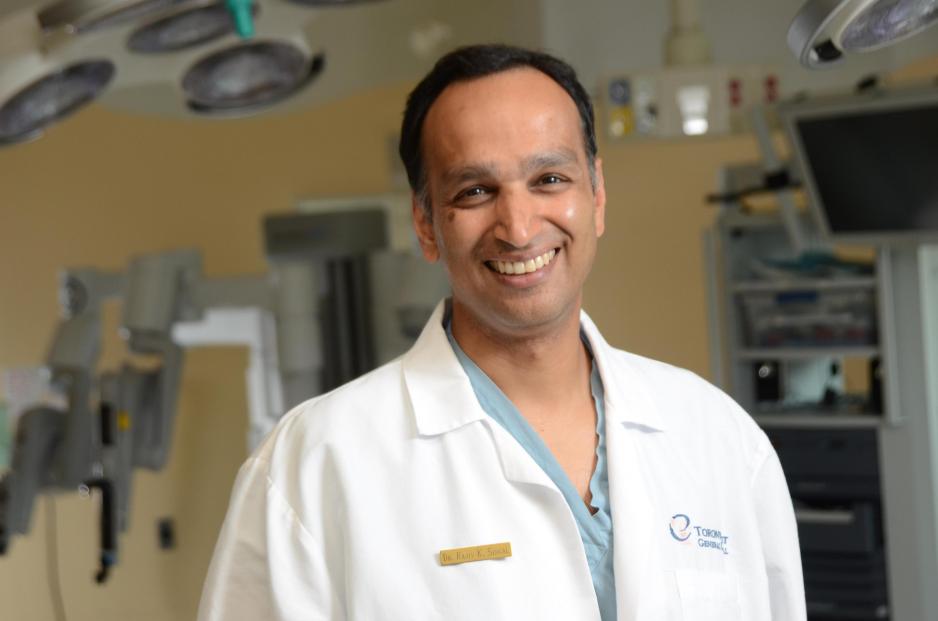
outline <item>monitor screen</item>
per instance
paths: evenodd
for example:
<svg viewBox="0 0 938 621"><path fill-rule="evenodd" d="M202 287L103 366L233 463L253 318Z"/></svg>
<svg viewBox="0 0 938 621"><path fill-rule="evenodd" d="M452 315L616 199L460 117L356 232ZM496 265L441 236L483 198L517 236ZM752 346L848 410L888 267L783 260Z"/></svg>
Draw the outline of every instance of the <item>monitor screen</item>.
<svg viewBox="0 0 938 621"><path fill-rule="evenodd" d="M926 237L938 236L938 102L902 107L878 107L870 110L855 109L834 114L812 115L795 119L793 128L800 144L800 155L807 180L813 184L813 198L832 236L875 238L882 234L922 234Z"/></svg>

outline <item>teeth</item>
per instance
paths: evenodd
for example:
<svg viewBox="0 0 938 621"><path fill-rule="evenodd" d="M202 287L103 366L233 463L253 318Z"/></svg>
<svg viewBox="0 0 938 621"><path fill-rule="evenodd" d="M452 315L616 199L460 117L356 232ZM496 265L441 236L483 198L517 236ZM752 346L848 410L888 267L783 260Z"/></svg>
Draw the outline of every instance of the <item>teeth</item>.
<svg viewBox="0 0 938 621"><path fill-rule="evenodd" d="M505 274L522 274L534 272L548 265L552 260L556 254L556 250L553 249L544 254L523 262L521 261L512 262L500 261L492 261L488 263L500 273Z"/></svg>

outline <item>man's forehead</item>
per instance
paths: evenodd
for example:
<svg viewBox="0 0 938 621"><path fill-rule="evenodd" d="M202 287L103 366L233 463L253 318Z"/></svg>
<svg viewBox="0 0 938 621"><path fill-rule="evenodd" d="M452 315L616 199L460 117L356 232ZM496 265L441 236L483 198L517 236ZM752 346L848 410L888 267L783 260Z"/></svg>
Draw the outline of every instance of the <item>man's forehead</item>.
<svg viewBox="0 0 938 621"><path fill-rule="evenodd" d="M446 161L446 170L459 166L480 166L492 163L504 156L514 160L574 154L575 158L584 147L579 113L573 100L563 88L547 75L530 68L518 68L472 80L454 83L447 87L430 108L423 127L422 144L430 166L438 157ZM490 143L499 145L500 149L515 147L523 150L518 153L492 152L487 149ZM539 142L525 145L528 138Z"/></svg>
<svg viewBox="0 0 938 621"><path fill-rule="evenodd" d="M482 107L489 109L502 109L519 108L521 103L538 104L550 107L560 113L566 112L578 116L576 105L569 93L548 75L536 69L528 67L518 67L470 80L461 80L448 85L430 106L424 122L436 116L457 110L462 113L469 113Z"/></svg>

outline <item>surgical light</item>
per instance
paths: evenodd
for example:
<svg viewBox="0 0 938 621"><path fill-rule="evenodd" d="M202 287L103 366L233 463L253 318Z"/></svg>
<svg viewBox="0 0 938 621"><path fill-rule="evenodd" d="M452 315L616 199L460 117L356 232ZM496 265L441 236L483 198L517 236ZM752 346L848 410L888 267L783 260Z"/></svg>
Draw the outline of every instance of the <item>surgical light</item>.
<svg viewBox="0 0 938 621"><path fill-rule="evenodd" d="M180 118L236 116L287 110L334 98L386 79L386 61L371 62L366 51L375 48L382 54L392 38L359 41L347 34L362 26L369 31L400 25L383 23L383 13L373 17L368 10L343 10L379 2L371 0L0 0L0 75L1 147L37 137L44 127L93 99L107 107ZM87 74L74 68L93 60L107 63L107 78L87 84L80 80L104 75L99 71ZM408 58L407 33L402 25L394 50ZM323 59L326 52L340 60L333 75L325 75Z"/></svg>
<svg viewBox="0 0 938 621"><path fill-rule="evenodd" d="M128 39L128 48L134 52L145 53L161 53L178 51L204 44L234 32L234 25L229 11L224 2L215 2L210 4L186 9L148 24L135 31ZM258 5L253 3L252 10L255 17L258 12Z"/></svg>
<svg viewBox="0 0 938 621"><path fill-rule="evenodd" d="M790 26L787 37L789 47L805 66L812 68L828 66L840 60L845 53L868 51L880 48L914 35L938 21L938 0L809 0L801 8Z"/></svg>
<svg viewBox="0 0 938 621"><path fill-rule="evenodd" d="M110 82L115 73L113 64L105 60L94 60L74 64L45 76L25 87L0 106L0 145L26 141L38 137L46 126L75 112L97 98Z"/></svg>
<svg viewBox="0 0 938 621"><path fill-rule="evenodd" d="M192 0L63 0L39 12L39 19L45 30L62 28L79 33L97 31L132 23Z"/></svg>
<svg viewBox="0 0 938 621"><path fill-rule="evenodd" d="M863 9L845 28L841 41L844 49L850 51L861 51L877 48L913 35L935 22L938 17L938 0L889 0L875 3Z"/></svg>
<svg viewBox="0 0 938 621"><path fill-rule="evenodd" d="M293 94L317 76L325 65L322 54L310 60L303 51L290 43L267 41L239 45L211 54L199 61L187 71L182 81L182 87L187 97L189 108L198 113L229 113L248 112L259 106L275 103Z"/></svg>
<svg viewBox="0 0 938 621"><path fill-rule="evenodd" d="M372 2L376 0L287 0L294 4L316 7L329 6L346 5L361 4L367 2Z"/></svg>

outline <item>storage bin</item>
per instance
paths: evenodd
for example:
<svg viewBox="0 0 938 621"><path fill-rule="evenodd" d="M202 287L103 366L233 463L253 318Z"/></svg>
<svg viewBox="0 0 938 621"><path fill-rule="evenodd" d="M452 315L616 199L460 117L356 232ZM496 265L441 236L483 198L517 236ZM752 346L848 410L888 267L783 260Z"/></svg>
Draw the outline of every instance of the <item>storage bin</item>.
<svg viewBox="0 0 938 621"><path fill-rule="evenodd" d="M807 347L862 346L875 344L877 340L874 290L870 288L860 289L762 291L747 292L738 294L744 321L744 338L748 347Z"/></svg>

